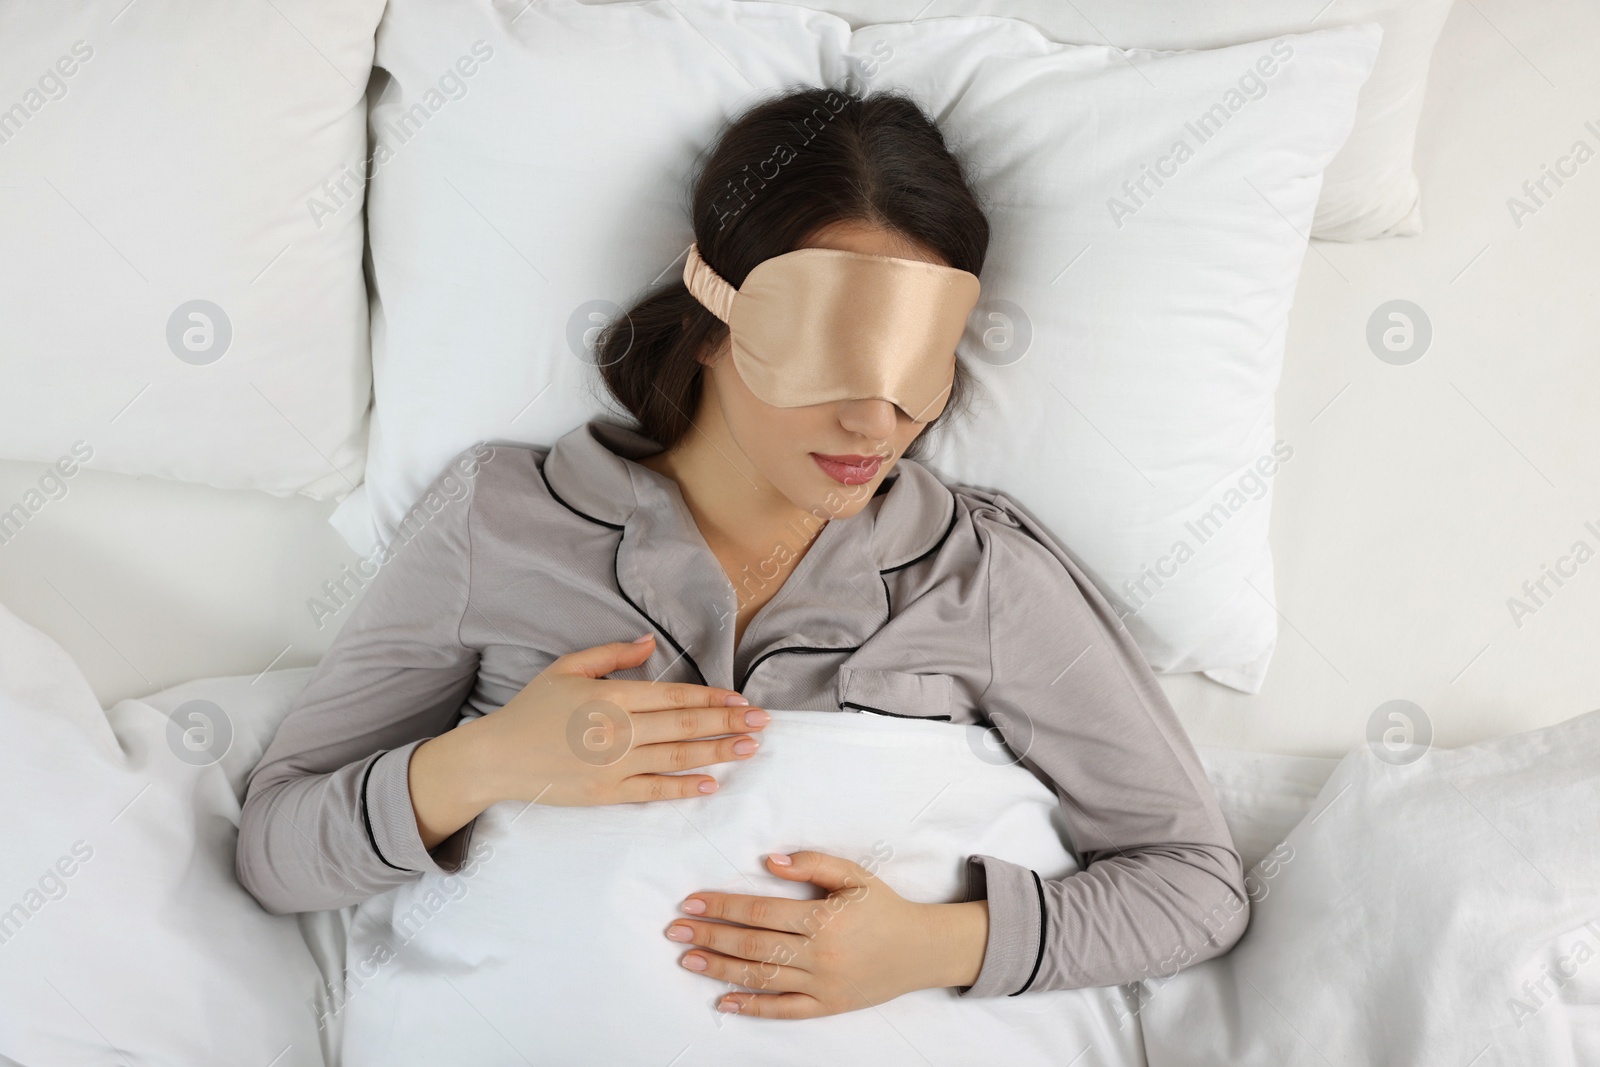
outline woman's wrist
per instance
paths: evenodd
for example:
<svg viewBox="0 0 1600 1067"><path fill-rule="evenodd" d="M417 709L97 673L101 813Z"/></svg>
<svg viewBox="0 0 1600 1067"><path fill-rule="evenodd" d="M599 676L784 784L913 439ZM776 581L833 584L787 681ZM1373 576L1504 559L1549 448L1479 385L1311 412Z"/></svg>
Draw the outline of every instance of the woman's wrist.
<svg viewBox="0 0 1600 1067"><path fill-rule="evenodd" d="M492 793L494 776L486 761L491 752L481 739L481 720L468 720L443 734L419 744L413 751L408 770L408 784L419 833L426 849L430 850L477 817L497 799Z"/></svg>
<svg viewBox="0 0 1600 1067"><path fill-rule="evenodd" d="M934 987L967 987L975 984L980 973L987 948L989 920L988 903L986 900L926 905L934 910L929 927L934 933Z"/></svg>

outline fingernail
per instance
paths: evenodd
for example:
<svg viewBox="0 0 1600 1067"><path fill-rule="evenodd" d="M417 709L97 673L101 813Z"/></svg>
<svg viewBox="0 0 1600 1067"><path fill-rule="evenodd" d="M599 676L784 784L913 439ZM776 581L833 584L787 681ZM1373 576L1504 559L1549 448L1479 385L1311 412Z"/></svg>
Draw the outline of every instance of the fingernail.
<svg viewBox="0 0 1600 1067"><path fill-rule="evenodd" d="M791 865L792 861L789 855L778 853L773 853L768 855L772 862L778 865Z"/></svg>
<svg viewBox="0 0 1600 1067"><path fill-rule="evenodd" d="M734 752L741 755L748 754L755 751L758 746L758 742L751 738L742 738L733 745Z"/></svg>
<svg viewBox="0 0 1600 1067"><path fill-rule="evenodd" d="M771 720L770 714L763 710L757 709L745 713L744 720L747 726L763 726L769 723Z"/></svg>
<svg viewBox="0 0 1600 1067"><path fill-rule="evenodd" d="M725 698L725 706L741 706L748 705L749 701L740 695L732 694Z"/></svg>
<svg viewBox="0 0 1600 1067"><path fill-rule="evenodd" d="M675 941L684 942L689 941L693 935L691 928L678 924L674 924L667 929L667 937Z"/></svg>
<svg viewBox="0 0 1600 1067"><path fill-rule="evenodd" d="M646 634L642 636L634 639L632 643L646 643L652 639L652 634Z"/></svg>
<svg viewBox="0 0 1600 1067"><path fill-rule="evenodd" d="M687 913L699 915L705 913L706 909L706 905L703 900L696 898L691 898L684 901L681 905L681 909Z"/></svg>
<svg viewBox="0 0 1600 1067"><path fill-rule="evenodd" d="M686 968L697 971L703 971L706 967L706 960L699 956L691 955L684 958L683 964Z"/></svg>
<svg viewBox="0 0 1600 1067"><path fill-rule="evenodd" d="M739 1011L739 1003L732 1001L723 1001L718 1004L717 1011L731 1013Z"/></svg>
<svg viewBox="0 0 1600 1067"><path fill-rule="evenodd" d="M698 787L699 792L704 794L716 791L718 783L714 780L707 780L700 783Z"/></svg>

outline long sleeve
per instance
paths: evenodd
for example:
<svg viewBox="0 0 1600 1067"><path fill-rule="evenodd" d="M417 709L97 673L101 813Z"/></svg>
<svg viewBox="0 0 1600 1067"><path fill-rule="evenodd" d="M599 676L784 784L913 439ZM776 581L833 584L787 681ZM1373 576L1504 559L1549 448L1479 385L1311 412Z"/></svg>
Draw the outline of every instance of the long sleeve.
<svg viewBox="0 0 1600 1067"><path fill-rule="evenodd" d="M980 537L986 538L991 678L980 705L1020 761L1055 787L1073 846L1085 866L1064 878L1044 879L1029 868L991 856L968 857L969 898L989 900L990 933L980 975L960 996L1016 995L1022 992L1113 985L1165 975L1227 951L1242 935L1250 914L1241 860L1196 752L1136 645L1107 603L1048 530L1010 501L999 497L973 515Z"/></svg>
<svg viewBox="0 0 1600 1067"><path fill-rule="evenodd" d="M242 813L237 855L237 877L268 911L281 913L339 908L430 872L453 871L470 837L470 823L430 852L423 846L411 801L408 776L410 756L420 742L453 728L475 680L479 653L461 644L460 625L470 599L473 478L458 475L460 459L431 485L378 558L379 569L250 777Z"/></svg>

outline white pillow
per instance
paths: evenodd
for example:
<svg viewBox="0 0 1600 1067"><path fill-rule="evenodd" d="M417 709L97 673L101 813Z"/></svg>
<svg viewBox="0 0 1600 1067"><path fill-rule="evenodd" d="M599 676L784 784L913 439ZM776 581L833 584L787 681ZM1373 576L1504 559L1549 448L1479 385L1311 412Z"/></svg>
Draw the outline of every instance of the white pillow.
<svg viewBox="0 0 1600 1067"><path fill-rule="evenodd" d="M125 0L0 4L0 322L6 324L0 404L0 457L51 463L90 451L95 468L316 497L347 494L361 478L370 377L363 257L362 173L366 142L364 94L382 0L329 4L308 0L223 4L193 0L130 4Z"/></svg>
<svg viewBox="0 0 1600 1067"><path fill-rule="evenodd" d="M376 402L365 491L344 502L333 520L359 552L391 534L427 484L458 451L483 438L543 445L610 407L584 348L585 333L655 280L676 270L693 235L680 202L692 164L727 118L790 83L836 84L874 68L872 85L909 87L974 167L994 226L981 303L961 349L990 400L944 439L931 464L944 477L1000 489L1046 522L1115 602L1156 670L1203 670L1244 690L1259 687L1276 634L1267 528L1271 477L1293 448L1275 441L1272 411L1285 329L1323 167L1342 144L1381 35L1375 26L1349 27L1215 51L1169 54L1054 44L1024 22L989 17L943 18L850 30L835 16L786 5L683 0L594 7L569 1L502 11L486 3L392 0L380 28L377 63L394 77L371 115L376 130L389 130L463 59L472 62L471 94L446 104L396 149L370 187ZM1114 211L1107 201L1161 157L1214 104L1229 116L1155 196Z"/></svg>
<svg viewBox="0 0 1600 1067"><path fill-rule="evenodd" d="M900 720L853 713L775 710L755 760L719 766L717 795L689 800L579 808L495 804L478 819L467 864L453 876L430 875L362 903L351 926L342 1051L343 1067L522 1062L573 1064L883 1065L1064 1063L1087 1046L1094 1064L1142 1066L1139 1039L1120 986L1033 992L1014 997L961 998L953 989L923 989L869 1009L815 1019L776 1021L719 1014L715 1001L735 987L688 971L677 962L688 948L663 936L685 894L702 889L816 900L823 891L767 873L761 859L767 852L817 849L862 863L908 900L945 903L966 899L966 855L979 852L1022 863L1051 879L1080 869L1058 830L1059 801L1053 790L1019 763L994 763L983 727Z"/></svg>
<svg viewBox="0 0 1600 1067"><path fill-rule="evenodd" d="M1291 1067L1333 1064L1578 1066L1600 1062L1600 804L1600 710L1552 726L1453 750L1383 745L1348 754L1324 785L1309 815L1246 876L1252 905L1249 928L1228 954L1143 984L1141 1018L1150 1067Z"/></svg>
<svg viewBox="0 0 1600 1067"><path fill-rule="evenodd" d="M1312 237L1345 241L1420 233L1422 226L1418 183L1413 170L1414 144L1432 53L1453 0L1273 0L1214 0L1200 5L1190 0L1072 0L962 0L962 15L1000 15L1028 21L1056 41L1168 50L1213 48L1336 26L1376 22L1383 27L1383 42L1370 79L1362 88L1354 129L1327 170L1311 232ZM942 17L942 12L929 13L929 0L791 0L799 5L836 14L857 25Z"/></svg>
<svg viewBox="0 0 1600 1067"><path fill-rule="evenodd" d="M76 664L55 643L0 607L0 726L8 740L0 749L0 818L5 824L5 858L0 870L0 1062L92 1067L112 1062L181 1067L216 1063L322 1067L314 1006L321 976L292 918L268 915L236 881L233 864L240 802L214 756L226 742L225 717L193 718L191 705L175 720L140 701L124 700L104 715Z"/></svg>

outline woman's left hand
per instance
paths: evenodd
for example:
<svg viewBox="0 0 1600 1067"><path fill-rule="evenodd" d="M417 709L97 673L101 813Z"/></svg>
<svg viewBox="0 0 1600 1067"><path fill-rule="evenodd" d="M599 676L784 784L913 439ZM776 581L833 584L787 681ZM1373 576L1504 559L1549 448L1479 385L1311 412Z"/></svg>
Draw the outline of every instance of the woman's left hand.
<svg viewBox="0 0 1600 1067"><path fill-rule="evenodd" d="M987 901L927 905L905 900L874 874L852 861L817 851L797 851L786 866L778 861L782 853L767 856L767 870L790 881L809 882L829 891L825 898L809 900L709 892L694 893L684 901L684 911L699 917L675 919L667 936L699 947L683 956L681 964L702 974L765 993L730 993L718 1003L719 1010L767 1018L811 1018L866 1008L918 989L972 985L977 979L987 942Z"/></svg>

